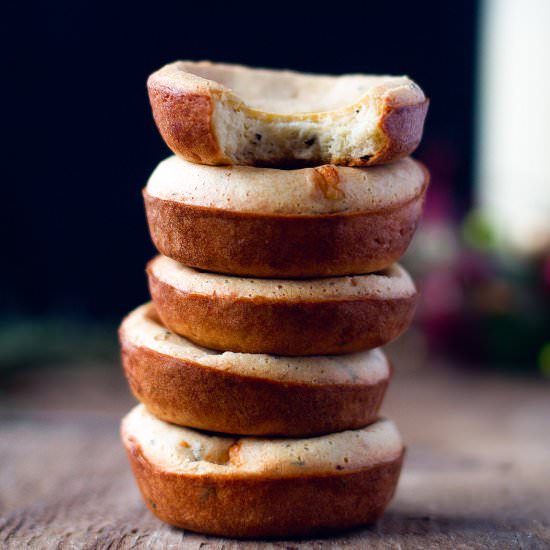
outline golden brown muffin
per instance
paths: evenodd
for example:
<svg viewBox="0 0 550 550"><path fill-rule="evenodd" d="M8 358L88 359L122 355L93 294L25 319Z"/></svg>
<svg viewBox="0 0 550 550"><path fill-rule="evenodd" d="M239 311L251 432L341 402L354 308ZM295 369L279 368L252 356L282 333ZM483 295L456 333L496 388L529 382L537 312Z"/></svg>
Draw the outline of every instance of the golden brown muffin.
<svg viewBox="0 0 550 550"><path fill-rule="evenodd" d="M385 270L374 274L301 280L261 279L242 278L205 272L186 267L164 256L158 256L148 264L149 288L159 316L166 327L200 345L213 349L247 353L264 353L296 356L350 353L382 346L396 338L409 326L414 312L417 293L413 282L405 270L396 264Z"/></svg>
<svg viewBox="0 0 550 550"><path fill-rule="evenodd" d="M373 272L390 266L406 251L420 218L429 177L426 169L419 163L407 158L388 165L368 169L328 166L295 170L281 170L241 166L227 167L200 166L173 157L161 162L151 177L143 194L151 236L159 252L186 265L215 272L262 277L287 278L342 275Z"/></svg>
<svg viewBox="0 0 550 550"><path fill-rule="evenodd" d="M309 436L362 427L376 420L390 377L390 365L380 349L348 355L299 358L214 351L202 348L169 331L159 321L151 303L137 309L124 320L119 330L122 352L123 367L132 392L158 418L176 424L218 432L257 435Z"/></svg>
<svg viewBox="0 0 550 550"><path fill-rule="evenodd" d="M122 422L122 437L134 474L147 506L160 520L182 528L214 535L246 537L302 536L348 528L373 522L380 516L393 496L400 472L404 450L398 431L390 420L381 420L365 428L306 439L266 439L222 437L169 424L155 418L141 405L131 411Z"/></svg>
<svg viewBox="0 0 550 550"><path fill-rule="evenodd" d="M421 139L428 102L421 89L407 77L360 75L331 76L304 74L289 71L261 70L235 65L182 61L167 65L148 78L148 91L155 121L167 145L182 158L199 164L222 165L283 166L332 164L354 166L367 166L384 163L406 156L416 149Z"/></svg>

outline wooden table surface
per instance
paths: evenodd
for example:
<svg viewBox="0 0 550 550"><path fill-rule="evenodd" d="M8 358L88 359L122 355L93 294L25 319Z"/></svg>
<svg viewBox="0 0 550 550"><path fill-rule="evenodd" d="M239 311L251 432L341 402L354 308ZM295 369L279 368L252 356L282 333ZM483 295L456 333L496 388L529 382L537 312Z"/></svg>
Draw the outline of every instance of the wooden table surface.
<svg viewBox="0 0 550 550"><path fill-rule="evenodd" d="M117 367L27 370L2 397L0 424L0 548L74 549L237 548L454 548L550 548L550 384L540 381L470 373L435 365L429 368L397 370L383 412L396 420L408 445L408 454L397 494L385 517L375 525L326 539L271 541L234 541L186 532L163 525L146 510L136 489L118 437L118 419L133 404Z"/></svg>

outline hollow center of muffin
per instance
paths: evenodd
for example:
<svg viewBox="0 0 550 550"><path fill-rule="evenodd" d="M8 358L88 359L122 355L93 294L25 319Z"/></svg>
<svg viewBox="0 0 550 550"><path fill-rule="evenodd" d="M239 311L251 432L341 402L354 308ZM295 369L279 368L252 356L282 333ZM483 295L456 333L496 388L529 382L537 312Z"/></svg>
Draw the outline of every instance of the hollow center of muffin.
<svg viewBox="0 0 550 550"><path fill-rule="evenodd" d="M376 77L361 75L332 76L301 74L284 71L256 70L245 68L233 68L221 66L195 65L190 64L185 68L191 73L206 79L217 82L231 89L251 107L260 110L278 114L299 114L337 110L358 101L376 81Z"/></svg>

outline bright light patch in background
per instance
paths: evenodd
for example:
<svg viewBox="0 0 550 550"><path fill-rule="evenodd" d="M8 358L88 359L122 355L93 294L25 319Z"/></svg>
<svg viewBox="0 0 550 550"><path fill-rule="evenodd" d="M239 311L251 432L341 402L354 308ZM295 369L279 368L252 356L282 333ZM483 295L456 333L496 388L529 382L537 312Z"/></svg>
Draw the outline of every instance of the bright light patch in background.
<svg viewBox="0 0 550 550"><path fill-rule="evenodd" d="M550 2L546 0L485 0L483 8L481 42L481 65L478 114L479 128L477 179L477 199L494 231L500 246L507 250L527 255L538 254L550 250Z"/></svg>

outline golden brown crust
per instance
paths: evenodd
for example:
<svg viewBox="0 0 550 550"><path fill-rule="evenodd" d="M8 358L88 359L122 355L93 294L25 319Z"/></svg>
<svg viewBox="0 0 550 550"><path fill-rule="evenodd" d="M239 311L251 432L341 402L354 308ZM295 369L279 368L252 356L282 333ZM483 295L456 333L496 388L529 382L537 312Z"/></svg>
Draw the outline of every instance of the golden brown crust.
<svg viewBox="0 0 550 550"><path fill-rule="evenodd" d="M348 353L380 347L395 339L407 329L413 317L417 295L384 298L380 297L332 300L290 300L253 297L193 294L181 291L156 277L148 267L149 286L152 298L159 316L166 327L175 332L204 347L226 351L296 356Z"/></svg>
<svg viewBox="0 0 550 550"><path fill-rule="evenodd" d="M158 73L154 73L149 78L147 83L153 116L160 132L166 143L174 153L189 161L203 164L216 165L239 164L222 151L213 123L212 116L214 104L225 88L215 84L213 88L190 83L177 85L173 80L170 86L162 78L159 82ZM333 156L311 162L294 156L289 151L276 158L242 159L243 164L278 167L303 166L328 163L339 165L356 166L371 166L386 163L411 154L417 147L421 140L429 100L410 104L403 104L390 97L384 97L383 103L377 126L383 137L379 149L373 154L360 157L337 157Z"/></svg>
<svg viewBox="0 0 550 550"><path fill-rule="evenodd" d="M359 159L355 159L350 162L349 166L370 166L390 162L405 157L413 152L418 146L422 138L423 128L429 105L429 98L422 103L396 106L386 105L384 112L379 124L387 138L385 146L375 155L366 161Z"/></svg>
<svg viewBox="0 0 550 550"><path fill-rule="evenodd" d="M285 382L241 375L202 365L196 362L169 356L144 347L133 345L121 330L120 335L123 368L131 389L136 398L147 406L150 412L160 419L175 424L224 433L251 435L283 435L291 437L308 436L359 428L367 425L376 419L389 381L387 378L374 383L359 382L351 384L309 384L298 382Z"/></svg>
<svg viewBox="0 0 550 550"><path fill-rule="evenodd" d="M123 439L134 475L147 506L160 520L182 528L214 535L237 537L303 536L345 529L374 522L381 515L394 494L403 461L403 454L391 461L353 472L278 478L270 478L259 476L234 476L212 475L194 476L160 470L145 457L141 448L132 437L122 433Z"/></svg>
<svg viewBox="0 0 550 550"><path fill-rule="evenodd" d="M374 272L388 267L404 254L414 234L421 215L429 175L426 170L426 182L421 193L412 200L394 207L368 213L315 215L270 215L239 212L189 205L176 201L162 199L149 195L145 189L143 193L151 237L159 252L185 265L209 271L259 277L286 278L332 276Z"/></svg>
<svg viewBox="0 0 550 550"><path fill-rule="evenodd" d="M191 162L206 164L225 164L228 160L221 153L212 129L212 100L209 94L205 93L190 92L185 90L176 90L168 86L157 83L150 78L148 82L148 90L155 122L168 147L174 152L185 151L184 157Z"/></svg>

